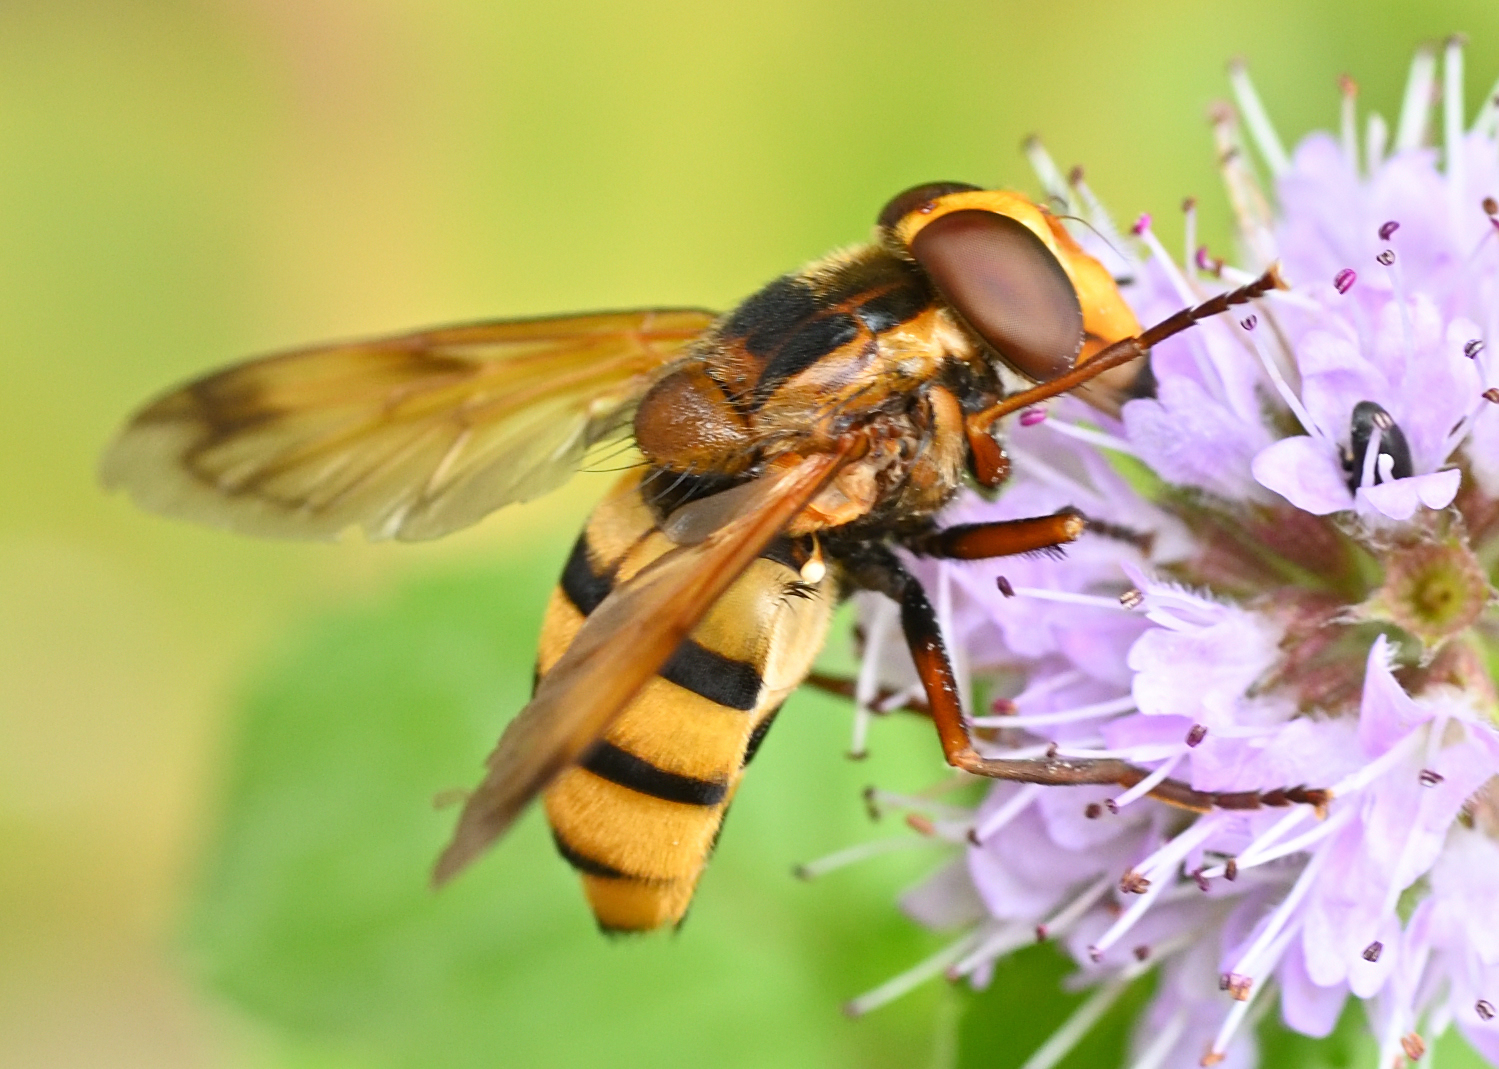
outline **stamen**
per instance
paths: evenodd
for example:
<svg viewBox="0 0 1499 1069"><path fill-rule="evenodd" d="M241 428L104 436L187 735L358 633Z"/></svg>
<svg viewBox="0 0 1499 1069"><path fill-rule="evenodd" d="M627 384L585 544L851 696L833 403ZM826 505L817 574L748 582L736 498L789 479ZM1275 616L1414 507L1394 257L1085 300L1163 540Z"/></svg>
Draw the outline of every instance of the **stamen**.
<svg viewBox="0 0 1499 1069"><path fill-rule="evenodd" d="M1012 598L1016 595L1013 586L1007 577L1002 575L996 577L996 587L1005 598Z"/></svg>
<svg viewBox="0 0 1499 1069"><path fill-rule="evenodd" d="M1231 86L1242 115L1259 152L1269 168L1272 175L1278 178L1290 169L1289 157L1248 75L1246 63L1240 58L1230 63L1228 73Z"/></svg>
<svg viewBox="0 0 1499 1069"><path fill-rule="evenodd" d="M1136 707L1134 697L1127 696L1103 702L1095 703L1062 711L1028 715L1009 715L989 717L974 717L971 722L977 727L1013 727L1018 728L1069 723L1134 711Z"/></svg>
<svg viewBox="0 0 1499 1069"><path fill-rule="evenodd" d="M1479 999L1475 1004L1475 1011L1481 1020L1486 1022L1494 1019L1496 1012L1492 1003L1485 999Z"/></svg>
<svg viewBox="0 0 1499 1069"><path fill-rule="evenodd" d="M1356 272L1350 268L1345 268L1338 272L1334 279L1333 283L1339 294L1346 294L1353 286L1357 278Z"/></svg>
<svg viewBox="0 0 1499 1069"><path fill-rule="evenodd" d="M1377 940L1372 942L1362 951L1361 955L1364 960L1371 963L1377 962L1382 954L1383 946L1382 942Z"/></svg>
<svg viewBox="0 0 1499 1069"><path fill-rule="evenodd" d="M1103 983L1023 1065L1020 1069L1051 1069L1070 1053L1087 1033L1128 988L1130 982L1122 978Z"/></svg>
<svg viewBox="0 0 1499 1069"><path fill-rule="evenodd" d="M1113 885L1113 880L1106 875L1099 878L1076 897L1046 920L1036 926L1035 935L1038 942L1065 934L1080 919L1103 897Z"/></svg>
<svg viewBox="0 0 1499 1069"><path fill-rule="evenodd" d="M1407 759L1421 742L1420 733L1413 731L1380 756L1349 775L1329 789L1330 797L1342 797L1359 791L1387 773L1396 765Z"/></svg>
<svg viewBox="0 0 1499 1069"><path fill-rule="evenodd" d="M1086 181L1081 167L1076 167L1069 176L1069 184L1080 199L1086 209L1088 221L1106 244L1123 258L1128 256L1128 248L1121 236L1117 226L1108 210L1094 193Z"/></svg>
<svg viewBox="0 0 1499 1069"><path fill-rule="evenodd" d="M1385 241L1389 241L1395 232L1400 228L1400 222L1394 220L1390 220L1381 225L1378 230L1379 237Z"/></svg>
<svg viewBox="0 0 1499 1069"><path fill-rule="evenodd" d="M1314 828L1278 846L1258 849L1251 853L1247 851L1232 862L1235 869L1256 867L1295 853L1302 852L1314 844L1334 834L1351 820L1354 811L1351 807L1342 810L1329 819L1321 822ZM1207 875L1214 875L1213 870L1209 870ZM1227 876L1227 864L1223 874Z"/></svg>
<svg viewBox="0 0 1499 1069"><path fill-rule="evenodd" d="M997 810L983 819L973 830L970 840L976 845L981 845L1022 813L1039 795L1043 788L1040 784L1028 784L1023 786Z"/></svg>
<svg viewBox="0 0 1499 1069"><path fill-rule="evenodd" d="M1178 298L1184 305L1192 305L1198 301L1199 295L1194 292L1186 277L1168 253L1149 225L1149 216L1142 216L1135 232L1150 252L1152 257L1161 267Z"/></svg>
<svg viewBox="0 0 1499 1069"><path fill-rule="evenodd" d="M1026 408L1019 415L1019 421L1022 427L1030 427L1046 421L1048 415L1045 407L1039 405Z"/></svg>
<svg viewBox="0 0 1499 1069"><path fill-rule="evenodd" d="M1174 1014L1129 1069L1160 1069L1174 1051L1184 1032L1188 1021L1186 1009L1181 1009Z"/></svg>
<svg viewBox="0 0 1499 1069"><path fill-rule="evenodd" d="M1454 234L1460 234L1466 194L1465 190L1466 178L1463 145L1464 108L1463 93L1464 49L1465 39L1460 35L1453 35L1446 40L1443 61L1443 101L1445 165L1449 198L1449 208Z"/></svg>
<svg viewBox="0 0 1499 1069"><path fill-rule="evenodd" d="M1200 1061L1203 1066L1217 1065L1225 1057L1229 1043L1255 1003L1259 1001L1258 997L1270 984L1255 984L1243 1000L1236 1002L1225 1018L1208 1052ZM1282 933L1266 954L1265 975L1269 974L1283 955L1285 950L1299 930L1299 926L1293 926Z"/></svg>
<svg viewBox="0 0 1499 1069"><path fill-rule="evenodd" d="M1244 162L1238 140L1234 110L1225 104L1214 108L1211 116L1220 169L1240 233L1253 259L1267 264L1275 258L1276 250L1271 225L1271 215L1268 203L1253 174Z"/></svg>
<svg viewBox="0 0 1499 1069"><path fill-rule="evenodd" d="M1202 724L1194 724L1189 730L1185 740L1187 746L1194 748L1199 745L1206 737L1208 733L1208 728Z"/></svg>
<svg viewBox="0 0 1499 1069"><path fill-rule="evenodd" d="M1016 596L1033 598L1039 600L1081 605L1114 611L1128 611L1117 598L1112 598L1039 588L1015 586L1013 589Z"/></svg>
<svg viewBox="0 0 1499 1069"><path fill-rule="evenodd" d="M1261 362L1274 387L1303 428L1311 435L1325 440L1330 437L1318 426L1284 377L1278 365L1256 333L1249 331L1248 335Z"/></svg>
<svg viewBox="0 0 1499 1069"><path fill-rule="evenodd" d="M1339 77L1339 87L1342 99L1340 131L1342 150L1354 174L1360 174L1357 129L1357 107L1358 85L1351 76L1344 74Z"/></svg>
<svg viewBox="0 0 1499 1069"><path fill-rule="evenodd" d="M1394 458L1390 454L1381 452L1378 456L1376 463L1378 474L1378 482L1387 483L1394 480Z"/></svg>
<svg viewBox="0 0 1499 1069"><path fill-rule="evenodd" d="M1414 1031L1401 1037L1400 1043L1406 1057L1412 1061L1419 1061L1426 1052L1426 1046L1424 1040Z"/></svg>
<svg viewBox="0 0 1499 1069"><path fill-rule="evenodd" d="M1247 950L1241 955L1232 971L1246 976L1268 975L1270 968L1261 968L1261 959L1283 932L1289 932L1293 917L1314 883L1328 856L1328 851L1321 851L1312 856L1286 896L1271 915L1265 926Z"/></svg>
<svg viewBox="0 0 1499 1069"><path fill-rule="evenodd" d="M1412 60L1401 108L1393 152L1399 153L1419 148L1424 143L1435 81L1436 59L1434 50L1429 45L1418 48Z"/></svg>
<svg viewBox="0 0 1499 1069"><path fill-rule="evenodd" d="M990 934L991 928L984 926L970 932L927 958L875 988L845 1003L843 1009L847 1016L858 1017L890 1002L925 982L941 974L952 964L959 960Z"/></svg>
<svg viewBox="0 0 1499 1069"><path fill-rule="evenodd" d="M984 940L968 954L945 970L947 980L955 981L971 973L979 967L1025 945L1030 942L1029 933L1023 924L1010 924L1002 927Z"/></svg>
<svg viewBox="0 0 1499 1069"><path fill-rule="evenodd" d="M792 871L797 878L810 881L834 871L877 857L917 847L925 848L934 845L952 845L940 837L919 834L897 836L878 839L848 847L814 860L796 865Z"/></svg>
<svg viewBox="0 0 1499 1069"><path fill-rule="evenodd" d="M1052 419L1047 422L1047 427L1061 434L1098 447L1138 458L1139 454L1134 446L1125 440L1114 435L1061 420ZM1021 424L1025 425L1025 413L1021 414Z"/></svg>
<svg viewBox="0 0 1499 1069"><path fill-rule="evenodd" d="M1109 800L1111 812L1115 812L1147 794L1168 777L1186 753L1182 752L1169 759L1149 775L1117 797Z"/></svg>
<svg viewBox="0 0 1499 1069"><path fill-rule="evenodd" d="M859 760L867 755L867 738L872 715L872 707L879 694L878 668L885 662L885 649L897 626L899 608L882 598L872 611L864 644L863 654L855 686L855 703L849 756Z"/></svg>
<svg viewBox="0 0 1499 1069"><path fill-rule="evenodd" d="M1161 847L1133 869L1132 874L1138 878L1150 880L1149 884L1088 951L1095 962L1124 935L1130 930L1170 882L1166 879L1150 879L1155 875L1176 865L1193 849L1220 828L1221 822L1210 817L1203 817Z"/></svg>
<svg viewBox="0 0 1499 1069"><path fill-rule="evenodd" d="M1389 134L1388 125L1382 116L1375 112L1371 112L1368 118L1366 136L1366 173L1372 174L1383 161Z"/></svg>
<svg viewBox="0 0 1499 1069"><path fill-rule="evenodd" d="M1062 205L1066 214L1076 214L1076 207L1073 201L1069 187L1062 174L1039 137L1035 135L1028 136L1023 145L1023 150L1044 191Z"/></svg>
<svg viewBox="0 0 1499 1069"><path fill-rule="evenodd" d="M1476 359L1483 351L1485 347L1482 339L1473 339L1464 344L1464 355L1470 359Z"/></svg>
<svg viewBox="0 0 1499 1069"><path fill-rule="evenodd" d="M1184 215L1184 258L1183 263L1189 270L1194 262L1194 252L1197 248L1197 214L1195 197L1188 197L1183 202L1182 208Z"/></svg>

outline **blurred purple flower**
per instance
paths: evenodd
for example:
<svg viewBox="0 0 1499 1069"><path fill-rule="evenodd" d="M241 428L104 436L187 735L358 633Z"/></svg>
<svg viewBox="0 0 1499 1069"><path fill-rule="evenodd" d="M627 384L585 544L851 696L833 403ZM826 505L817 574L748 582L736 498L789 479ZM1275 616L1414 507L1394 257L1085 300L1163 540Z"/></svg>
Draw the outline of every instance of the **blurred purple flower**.
<svg viewBox="0 0 1499 1069"><path fill-rule="evenodd" d="M1155 396L1128 402L1117 421L1068 398L1010 430L1015 477L995 503L970 496L953 507L953 522L1042 514L1070 504L1104 525L1061 560L1043 557L965 564L911 561L934 600L963 683L980 677L999 698L970 719L993 756L1056 753L1123 758L1151 773L1130 790L996 783L977 810L882 795L930 837L962 845L964 859L906 897L913 917L964 932L936 957L851 1005L865 1011L938 972L984 985L999 957L1038 938L1060 941L1091 996L1026 1067L1049 1069L1136 976L1160 973L1131 1052L1135 1069L1257 1064L1251 1023L1277 1000L1284 1025L1312 1037L1330 1034L1350 997L1364 1001L1384 1069L1412 1062L1454 1024L1481 1055L1499 1066L1499 705L1488 668L1499 647L1489 576L1499 554L1499 374L1490 355L1499 333L1499 105L1491 95L1471 128L1464 125L1460 42L1445 47L1441 152L1427 145L1437 68L1435 52L1418 52L1394 135L1377 115L1359 137L1355 87L1345 79L1342 135L1313 134L1288 155L1240 67L1231 75L1243 122L1275 184L1273 212L1238 143L1238 119L1225 106L1214 122L1244 263L1230 268L1195 246L1195 208L1189 205L1187 254L1178 265L1142 219L1127 242L1078 177L1068 185L1038 147L1032 153L1048 192L1089 223L1077 236L1129 283L1123 290L1147 323L1249 277L1278 257L1295 286L1236 321L1219 318L1154 351ZM859 731L880 688L919 695L889 606L861 602L865 640ZM1328 804L1184 812L1150 796L1168 776L1206 792L1263 792L1302 784L1330 789Z"/></svg>

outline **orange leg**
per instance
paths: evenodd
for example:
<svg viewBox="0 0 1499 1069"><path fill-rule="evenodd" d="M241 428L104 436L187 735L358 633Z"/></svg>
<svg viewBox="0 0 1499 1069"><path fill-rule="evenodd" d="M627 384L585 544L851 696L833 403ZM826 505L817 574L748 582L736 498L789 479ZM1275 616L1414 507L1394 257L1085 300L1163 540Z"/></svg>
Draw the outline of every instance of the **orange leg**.
<svg viewBox="0 0 1499 1069"><path fill-rule="evenodd" d="M985 758L977 752L964 717L957 682L941 636L936 614L919 583L887 552L865 555L851 571L859 583L893 597L900 605L902 626L947 761L953 766L983 777L1049 785L1114 784L1127 789L1146 779L1150 771L1117 759L1060 757L1054 754L1032 759ZM1182 781L1167 779L1156 785L1148 794L1162 801L1188 810L1205 811L1216 808L1240 810L1301 804L1325 805L1331 796L1324 790L1297 786L1266 791L1214 792L1196 790ZM980 528L1003 525L973 525Z"/></svg>

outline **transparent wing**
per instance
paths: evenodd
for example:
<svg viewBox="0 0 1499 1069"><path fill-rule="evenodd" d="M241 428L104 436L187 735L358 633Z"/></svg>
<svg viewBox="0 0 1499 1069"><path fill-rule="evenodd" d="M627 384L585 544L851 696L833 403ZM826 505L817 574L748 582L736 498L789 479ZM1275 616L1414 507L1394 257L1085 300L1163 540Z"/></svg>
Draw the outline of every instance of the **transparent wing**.
<svg viewBox="0 0 1499 1069"><path fill-rule="evenodd" d="M528 803L602 735L715 602L838 470L847 452L808 457L785 472L760 478L740 500L737 515L700 542L672 550L616 589L589 615L566 651L540 683L531 701L507 727L488 761L488 773L464 806L453 838L436 865L434 881L441 884L458 872L507 830Z"/></svg>
<svg viewBox="0 0 1499 1069"><path fill-rule="evenodd" d="M713 314L694 310L649 310L456 326L372 341L325 346L252 360L203 377L154 401L134 416L104 455L99 473L107 488L124 488L143 508L260 536L330 540L353 526L372 539L428 540L468 525L505 504L537 497L569 478L590 446L626 429L635 404L660 369L713 323Z"/></svg>

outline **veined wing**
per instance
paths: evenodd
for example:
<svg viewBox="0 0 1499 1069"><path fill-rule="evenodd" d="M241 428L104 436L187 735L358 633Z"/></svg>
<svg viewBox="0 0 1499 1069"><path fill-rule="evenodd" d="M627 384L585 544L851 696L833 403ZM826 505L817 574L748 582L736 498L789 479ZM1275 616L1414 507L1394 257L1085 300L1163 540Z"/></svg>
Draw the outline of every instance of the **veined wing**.
<svg viewBox="0 0 1499 1069"><path fill-rule="evenodd" d="M540 496L573 474L588 447L626 429L633 407L660 369L712 324L713 314L694 310L646 310L463 325L368 341L318 347L251 360L198 379L152 402L133 417L106 451L99 471L107 488L125 488L140 505L153 511L266 537L330 539L357 525L372 539L428 540L468 525L504 504Z"/></svg>
<svg viewBox="0 0 1499 1069"><path fill-rule="evenodd" d="M433 879L439 884L452 877L506 831L528 803L602 735L731 584L830 480L850 453L846 450L808 457L782 473L762 477L741 501L737 516L700 541L670 551L609 594L587 618L568 648L540 683L531 701L508 725L488 762L488 773L464 806L453 839L437 863Z"/></svg>

